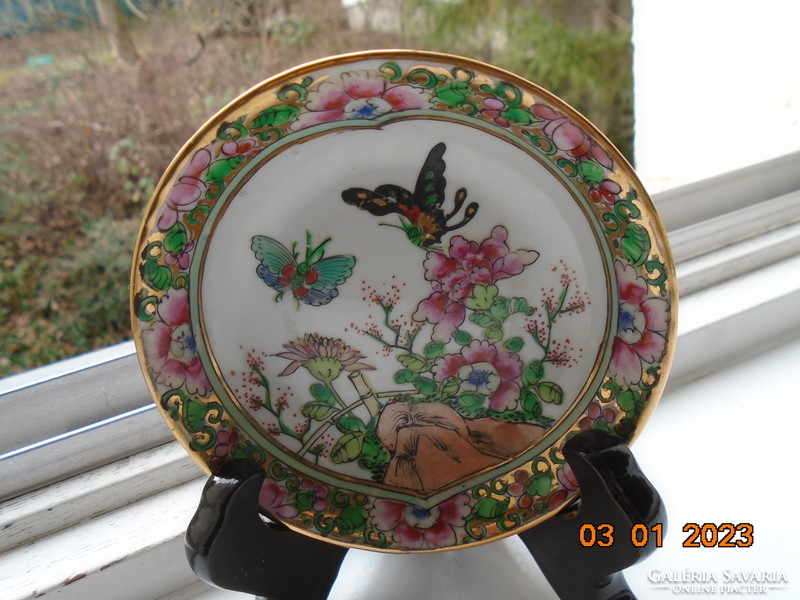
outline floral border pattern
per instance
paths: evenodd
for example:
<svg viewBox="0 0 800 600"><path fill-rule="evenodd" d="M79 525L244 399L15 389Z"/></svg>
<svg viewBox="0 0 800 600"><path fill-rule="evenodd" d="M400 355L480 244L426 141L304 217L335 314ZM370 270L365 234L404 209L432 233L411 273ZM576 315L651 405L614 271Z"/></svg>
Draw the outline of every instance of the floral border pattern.
<svg viewBox="0 0 800 600"><path fill-rule="evenodd" d="M240 458L262 463L267 474L260 498L263 510L310 534L353 546L396 551L425 551L473 544L508 534L533 523L574 496L577 486L560 450L567 438L582 429L600 428L628 441L640 420L660 392L673 345L675 284L663 229L628 166L620 164L582 119L547 93L471 61L417 53L407 56L366 53L295 70L270 88L256 88L258 105L249 113L235 115L220 125L212 141L186 151L178 172L159 187L140 239L133 273L132 300L135 337L161 410L191 453L213 470L227 459ZM257 155L280 139L316 127L329 127L388 117L412 117L417 114L454 116L504 130L523 144L584 195L614 255L614 273L618 294L618 330L613 333L611 364L592 402L560 441L522 467L426 508L393 500L376 498L309 479L271 456L234 423L214 393L200 361L189 309L190 270L197 244L211 210L233 178Z"/></svg>

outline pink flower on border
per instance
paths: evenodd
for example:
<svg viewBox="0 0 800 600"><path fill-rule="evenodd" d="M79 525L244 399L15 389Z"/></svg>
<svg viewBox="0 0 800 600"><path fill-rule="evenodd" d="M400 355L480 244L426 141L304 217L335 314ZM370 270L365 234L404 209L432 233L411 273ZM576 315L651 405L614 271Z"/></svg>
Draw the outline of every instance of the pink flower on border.
<svg viewBox="0 0 800 600"><path fill-rule="evenodd" d="M567 498L569 494L569 491L565 489L560 489L555 491L554 491L547 501L546 506L548 510L552 510L561 505Z"/></svg>
<svg viewBox="0 0 800 600"><path fill-rule="evenodd" d="M194 241L189 241L180 251L173 253L167 252L165 256L165 264L170 266L177 265L182 270L188 269L191 261L191 255L195 245Z"/></svg>
<svg viewBox="0 0 800 600"><path fill-rule="evenodd" d="M586 416L581 419L579 423L580 428L585 431L593 428L596 424L601 427L606 428L613 423L616 418L617 412L613 406L607 406L603 408L598 401L592 401L587 408Z"/></svg>
<svg viewBox="0 0 800 600"><path fill-rule="evenodd" d="M503 226L495 226L489 237L479 243L470 241L459 235L452 236L447 253L440 251L428 251L424 263L426 279L432 282L432 294L419 303L412 317L417 322L428 322L434 325L433 338L445 341L449 341L457 328L464 322L466 315L464 300L470 296L475 285L488 285L519 274L539 257L538 252L522 249L512 252L506 242L508 232Z"/></svg>
<svg viewBox="0 0 800 600"><path fill-rule="evenodd" d="M274 480L267 477L263 483L259 495L259 505L266 511L271 514L286 518L294 518L299 514L299 510L294 506L288 503L288 491Z"/></svg>
<svg viewBox="0 0 800 600"><path fill-rule="evenodd" d="M230 453L230 449L238 443L241 437L238 429L233 429L232 431L222 430L217 430L217 442L214 451L215 456L219 458L225 458Z"/></svg>
<svg viewBox="0 0 800 600"><path fill-rule="evenodd" d="M170 190L167 196L157 222L158 230L167 231L177 222L180 213L189 212L196 208L200 200L206 192L207 186L200 178L202 174L210 165L212 158L210 150L203 147L194 154L189 164L185 167L174 186Z"/></svg>
<svg viewBox="0 0 800 600"><path fill-rule="evenodd" d="M613 340L611 366L616 382L624 386L635 385L641 381L643 369L659 360L665 352L670 306L667 300L660 298L648 298L648 284L643 277L639 277L634 267L618 260L615 265L620 297L618 332Z"/></svg>
<svg viewBox="0 0 800 600"><path fill-rule="evenodd" d="M223 142L220 147L221 154L230 157L242 155L246 157L250 157L258 153L259 149L256 141L253 137L248 137L240 140L230 140Z"/></svg>
<svg viewBox="0 0 800 600"><path fill-rule="evenodd" d="M597 186L592 188L589 192L589 196L592 201L596 203L604 202L608 204L615 204L619 199L619 195L622 191L621 187L617 182L607 179L603 179Z"/></svg>
<svg viewBox="0 0 800 600"><path fill-rule="evenodd" d="M534 116L544 122L543 133L552 140L558 149L575 158L589 158L610 170L613 166L613 162L609 155L586 135L583 131L566 117L549 106L541 104L536 104L530 109Z"/></svg>
<svg viewBox="0 0 800 600"><path fill-rule="evenodd" d="M159 320L155 320L141 333L144 352L159 384L175 389L183 387L189 393L204 396L212 389L196 351L196 346L190 323L188 290L184 288L170 288L160 300L156 309Z"/></svg>
<svg viewBox="0 0 800 600"><path fill-rule="evenodd" d="M230 140L210 145L198 150L180 174L176 182L168 193L157 222L158 230L167 231L176 223L181 213L187 213L195 209L206 192L208 185L202 180L202 175L210 166L213 158L212 153L218 151L221 156L230 158L235 156L250 157L257 153L259 149L255 139L249 137L239 140Z"/></svg>
<svg viewBox="0 0 800 600"><path fill-rule="evenodd" d="M508 486L508 493L517 498L517 504L520 509L528 509L533 505L535 493L526 492L526 486L531 478L531 474L525 471L519 470L514 473L514 482Z"/></svg>
<svg viewBox="0 0 800 600"><path fill-rule="evenodd" d="M369 513L373 524L380 531L391 532L393 541L398 545L412 550L441 548L453 546L458 542L456 530L463 527L471 511L467 494L458 494L432 508L428 509L391 500L378 499Z"/></svg>
<svg viewBox="0 0 800 600"><path fill-rule="evenodd" d="M481 110L481 114L494 120L495 123L503 127L509 127L510 123L508 119L503 116L503 111L507 110L504 102L497 98L486 98L484 101L485 108Z"/></svg>
<svg viewBox="0 0 800 600"><path fill-rule="evenodd" d="M300 484L300 488L297 492L297 500L298 504L304 504L303 509L307 507L316 511L321 511L327 507L327 500L329 493L329 489L322 485L316 484L312 481L307 479L303 479Z"/></svg>
<svg viewBox="0 0 800 600"><path fill-rule="evenodd" d="M566 490L571 491L577 491L579 488L579 484L575 475L568 463L564 463L558 467L557 474L557 479Z"/></svg>
<svg viewBox="0 0 800 600"><path fill-rule="evenodd" d="M460 353L442 356L434 364L432 370L435 380L442 381L453 376L461 380L461 390L488 396L488 405L491 410L501 411L513 409L517 404L520 394L519 380L522 373L523 364L520 358L514 353L499 347L487 341L474 340L467 346L463 347Z"/></svg>
<svg viewBox="0 0 800 600"><path fill-rule="evenodd" d="M296 131L320 124L350 119L373 119L390 112L427 108L431 105L429 92L407 85L392 85L378 73L363 71L342 73L340 83L326 81L308 94L307 112L301 113L289 128Z"/></svg>

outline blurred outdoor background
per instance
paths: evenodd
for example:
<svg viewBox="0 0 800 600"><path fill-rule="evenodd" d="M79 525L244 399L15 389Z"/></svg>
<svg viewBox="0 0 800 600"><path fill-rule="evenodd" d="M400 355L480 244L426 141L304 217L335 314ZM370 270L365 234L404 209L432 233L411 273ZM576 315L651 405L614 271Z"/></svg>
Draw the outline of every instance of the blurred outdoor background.
<svg viewBox="0 0 800 600"><path fill-rule="evenodd" d="M195 130L225 104L260 81L300 63L338 53L377 48L429 49L463 55L502 66L543 86L577 108L605 132L627 157L632 158L633 134L631 0L247 0L0 0L0 335L0 377L130 338L128 282L135 238L146 206L162 171Z"/></svg>

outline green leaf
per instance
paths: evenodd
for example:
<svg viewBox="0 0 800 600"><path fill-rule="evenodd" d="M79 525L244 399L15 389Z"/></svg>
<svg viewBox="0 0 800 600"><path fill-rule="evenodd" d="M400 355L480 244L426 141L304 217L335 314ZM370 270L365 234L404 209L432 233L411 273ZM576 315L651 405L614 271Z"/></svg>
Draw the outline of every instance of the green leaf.
<svg viewBox="0 0 800 600"><path fill-rule="evenodd" d="M503 345L506 349L512 352L519 352L524 346L524 340L520 337L512 337L505 341Z"/></svg>
<svg viewBox="0 0 800 600"><path fill-rule="evenodd" d="M430 378L426 377L418 377L412 381L412 385L422 394L426 396L432 396L436 394L438 386L434 380Z"/></svg>
<svg viewBox="0 0 800 600"><path fill-rule="evenodd" d="M169 231L166 235L164 240L163 247L168 253L178 254L184 251L188 243L188 233L185 227L182 223L176 223Z"/></svg>
<svg viewBox="0 0 800 600"><path fill-rule="evenodd" d="M651 243L649 235L645 228L636 223L629 223L624 236L619 243L624 255L633 266L638 267L642 265L647 260L651 247Z"/></svg>
<svg viewBox="0 0 800 600"><path fill-rule="evenodd" d="M252 123L252 129L260 129L266 127L276 127L284 124L292 120L300 111L298 107L290 105L278 105L269 108L258 114Z"/></svg>
<svg viewBox="0 0 800 600"><path fill-rule="evenodd" d="M550 474L544 473L545 474L540 474L533 477L525 484L525 493L532 495L544 496L549 492L552 486L552 479Z"/></svg>
<svg viewBox="0 0 800 600"><path fill-rule="evenodd" d="M316 500L316 493L312 490L302 488L296 492L294 499L294 503L298 510L302 512L303 511L310 510Z"/></svg>
<svg viewBox="0 0 800 600"><path fill-rule="evenodd" d="M499 518L506 513L510 501L507 499L501 501L496 498L489 496L478 501L473 510L473 514L482 519L495 520Z"/></svg>
<svg viewBox="0 0 800 600"><path fill-rule="evenodd" d="M494 341L498 341L502 339L504 334L503 330L501 326L495 324L483 331L485 337L489 340Z"/></svg>
<svg viewBox="0 0 800 600"><path fill-rule="evenodd" d="M166 404L162 402L162 407L164 407L167 411L170 416L174 421L178 421L180 417L180 402L174 403L171 402Z"/></svg>
<svg viewBox="0 0 800 600"><path fill-rule="evenodd" d="M161 291L166 291L172 283L172 272L170 268L164 265L159 265L153 261L147 261L142 268L142 276L145 284L154 289Z"/></svg>
<svg viewBox="0 0 800 600"><path fill-rule="evenodd" d="M492 327L490 326L494 325L498 325L497 321L492 316L489 312L484 310L480 310L472 313L469 316L469 320L478 325L484 328Z"/></svg>
<svg viewBox="0 0 800 600"><path fill-rule="evenodd" d="M213 162L206 171L205 180L211 183L222 183L226 177L235 171L241 165L244 160L244 155L237 155L231 157L219 159Z"/></svg>
<svg viewBox="0 0 800 600"><path fill-rule="evenodd" d="M350 535L355 533L364 529L368 520L368 512L363 506L355 504L350 504L343 508L339 516L336 520L336 528L344 535Z"/></svg>
<svg viewBox="0 0 800 600"><path fill-rule="evenodd" d="M335 424L337 429L342 433L361 432L365 431L366 427L361 419L356 416L343 416L337 419Z"/></svg>
<svg viewBox="0 0 800 600"><path fill-rule="evenodd" d="M500 114L510 122L524 125L528 125L535 120L533 116L529 111L519 108L510 108Z"/></svg>
<svg viewBox="0 0 800 600"><path fill-rule="evenodd" d="M510 302L507 298L499 297L494 300L490 310L491 315L499 322L503 322L510 314Z"/></svg>
<svg viewBox="0 0 800 600"><path fill-rule="evenodd" d="M440 101L452 107L460 106L472 93L468 83L462 82L453 82L443 86L437 90L436 89L435 95Z"/></svg>
<svg viewBox="0 0 800 600"><path fill-rule="evenodd" d="M395 373L393 378L395 383L410 383L417 378L417 374L407 369L401 369L396 373Z"/></svg>
<svg viewBox="0 0 800 600"><path fill-rule="evenodd" d="M419 373L425 370L427 365L426 361L422 356L412 353L404 353L397 356L397 360L407 369L412 372Z"/></svg>
<svg viewBox="0 0 800 600"><path fill-rule="evenodd" d="M583 160L578 163L578 172L585 181L589 183L599 184L604 178L604 174L605 172L602 166L592 161Z"/></svg>
<svg viewBox="0 0 800 600"><path fill-rule="evenodd" d="M628 389L620 393L617 398L618 405L621 410L627 413L633 411L636 405L637 398L637 394L632 390Z"/></svg>
<svg viewBox="0 0 800 600"><path fill-rule="evenodd" d="M604 419L598 419L592 423L592 429L604 431L610 433L612 432L611 427Z"/></svg>
<svg viewBox="0 0 800 600"><path fill-rule="evenodd" d="M498 294L498 289L496 285L491 284L489 285L475 285L472 291L472 295L464 300L464 305L472 310L487 310L491 308L494 301Z"/></svg>
<svg viewBox="0 0 800 600"><path fill-rule="evenodd" d="M335 399L330 389L323 384L319 383L315 383L310 386L309 390L311 394L317 401L333 406L337 405Z"/></svg>
<svg viewBox="0 0 800 600"><path fill-rule="evenodd" d="M417 376L417 374L407 369L401 369L394 374L393 378L395 383L402 384L409 383L413 381Z"/></svg>
<svg viewBox="0 0 800 600"><path fill-rule="evenodd" d="M327 403L321 402L317 402L311 401L302 406L302 414L307 417L317 421L323 421L336 411L336 408Z"/></svg>
<svg viewBox="0 0 800 600"><path fill-rule="evenodd" d="M603 389L611 393L611 397L615 397L621 389L619 385L616 383L615 379L611 378L610 380L603 385Z"/></svg>
<svg viewBox="0 0 800 600"><path fill-rule="evenodd" d="M198 401L188 397L183 403L183 420L188 431L192 433L196 433L202 431L205 427L205 422L206 410L205 405Z"/></svg>
<svg viewBox="0 0 800 600"><path fill-rule="evenodd" d="M556 384L552 382L544 382L537 385L535 389L538 396L545 402L558 405L562 404L563 398L563 390Z"/></svg>
<svg viewBox="0 0 800 600"><path fill-rule="evenodd" d="M526 414L533 418L541 416L542 412L542 408L541 403L537 395L528 388L526 387L522 389L520 396L520 403L523 410Z"/></svg>
<svg viewBox="0 0 800 600"><path fill-rule="evenodd" d="M469 332L462 330L457 330L453 337L454 341L460 345L465 346L470 344L473 338Z"/></svg>
<svg viewBox="0 0 800 600"><path fill-rule="evenodd" d="M537 383L544 375L544 365L542 361L538 360L533 360L525 365L522 376L524 384L531 385Z"/></svg>
<svg viewBox="0 0 800 600"><path fill-rule="evenodd" d="M520 313L527 315L533 314L533 310L526 299L520 297L516 297L511 299L510 304L510 310L511 314Z"/></svg>
<svg viewBox="0 0 800 600"><path fill-rule="evenodd" d="M375 433L371 431L367 433L358 462L359 466L372 474L374 480L380 481L385 473L386 468L390 460L390 456L382 443Z"/></svg>
<svg viewBox="0 0 800 600"><path fill-rule="evenodd" d="M440 383L438 392L441 397L446 398L453 396L458 393L460 388L461 382L457 377L449 377Z"/></svg>
<svg viewBox="0 0 800 600"><path fill-rule="evenodd" d="M365 436L365 432L361 431L354 431L345 434L339 439L331 450L330 459L334 464L341 464L355 460L361 453Z"/></svg>
<svg viewBox="0 0 800 600"><path fill-rule="evenodd" d="M424 350L424 354L425 358L429 360L433 360L440 357L445 354L445 342L434 340L425 346Z"/></svg>
<svg viewBox="0 0 800 600"><path fill-rule="evenodd" d="M483 407L486 402L486 397L480 394L474 393L465 393L458 397L459 404L464 408L468 410L472 410Z"/></svg>

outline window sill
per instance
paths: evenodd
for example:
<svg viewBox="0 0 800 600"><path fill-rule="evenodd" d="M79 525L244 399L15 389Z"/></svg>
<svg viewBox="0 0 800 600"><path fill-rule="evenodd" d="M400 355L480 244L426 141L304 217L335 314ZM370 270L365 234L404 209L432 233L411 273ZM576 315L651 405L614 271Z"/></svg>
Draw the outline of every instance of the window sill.
<svg viewBox="0 0 800 600"><path fill-rule="evenodd" d="M671 391L634 448L638 461L663 497L671 518L663 547L645 562L625 571L632 590L641 597L667 600L673 596L670 590L661 590L651 581L653 573L710 573L722 580L726 573L780 573L789 581L775 589L792 590L800 579L800 566L793 558L792 544L800 532L792 511L800 502L800 490L779 486L785 479L784 460L794 439L791 420L774 417L760 426L748 427L741 416L754 410L754 399L769 398L771 415L793 414L795 398L794 383L784 375L800 361L800 338L770 352ZM3 571L0 584L8 600L53 595L63 599L107 598L111 588L115 600L234 600L247 595L212 589L196 580L184 559L182 535L196 504L204 478L199 478L2 555ZM449 600L494 597L533 597L556 600L538 569L516 537L464 551L417 556L350 551L328 600L404 599L411 597L433 597ZM732 553L721 548L707 548L694 552L681 547L686 535L681 530L685 523L726 522L751 522L758 540L752 548ZM770 490L773 481L782 500L767 510L752 497ZM743 489L744 480L764 482L761 489ZM746 432L746 443L735 443Z"/></svg>
<svg viewBox="0 0 800 600"><path fill-rule="evenodd" d="M205 478L164 426L148 396L131 342L0 382L0 407L16 415L11 421L27 428L26 410L72 399L71 405L85 408L73 415L72 432L57 435L58 410L40 433L51 437L38 445L1 451L0 470L6 497L17 496L0 504L0 586L7 600L53 595L68 599L106 598L113 588L115 600L153 598L218 600L235 596L199 585L182 556L183 532L193 513ZM667 501L673 521L751 521L766 516L736 507L737 514L727 509L730 499L714 495L716 511L690 514L693 491L706 489L701 468L687 472L681 465L696 464L700 446L681 448L670 454L662 452L680 430L681 440L697 435L708 464L725 471L728 464L719 449L728 447L733 454L773 443L773 432L748 429L747 411L753 412L752 397L768 398L774 414L790 414L790 391L777 385L786 373L772 373L773 365L800 358L800 294L800 184L793 156L748 170L664 194L655 199L670 232L681 290L677 348L665 397L636 448L637 457ZM460 597L496 596L485 587L498 581L515 581L527 589L547 589L529 557L509 539L475 549L417 557L351 552L331 598L360 598L395 588L413 597L407 586L426 581L428 596L442 580L442 599L455 592L451 581L468 582ZM673 569L695 568L683 555L663 551ZM703 431L701 416L685 422L688 399L702 406ZM480 574L488 563L500 576L490 582ZM758 469L774 469L774 481L784 480L774 462ZM747 431L746 443L736 444L741 432ZM778 346L768 362L761 355ZM371 583L367 572L381 573ZM745 464L752 464L752 456L741 456ZM61 479L34 491L25 491Z"/></svg>

